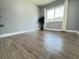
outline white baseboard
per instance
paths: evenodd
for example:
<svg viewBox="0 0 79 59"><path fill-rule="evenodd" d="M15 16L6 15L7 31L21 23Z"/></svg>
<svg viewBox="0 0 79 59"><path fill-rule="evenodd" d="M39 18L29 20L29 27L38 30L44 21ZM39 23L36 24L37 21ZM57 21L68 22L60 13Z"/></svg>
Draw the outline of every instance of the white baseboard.
<svg viewBox="0 0 79 59"><path fill-rule="evenodd" d="M35 31L39 29L33 29L31 30L24 31L11 33L2 34L1 33L0 38L11 36L24 33L29 32ZM77 33L79 36L79 32L78 31L70 30L65 30L66 32ZM57 31L63 31L60 29L50 29L46 28L46 30Z"/></svg>
<svg viewBox="0 0 79 59"><path fill-rule="evenodd" d="M66 32L77 33L79 31L71 30L66 30Z"/></svg>
<svg viewBox="0 0 79 59"><path fill-rule="evenodd" d="M35 31L39 29L33 29L31 30L24 31L11 33L2 34L1 33L0 38L11 36L24 33L29 32Z"/></svg>
<svg viewBox="0 0 79 59"><path fill-rule="evenodd" d="M79 32L74 30L67 30L55 29L51 29L45 28L46 30L57 31L64 31L72 33L75 33L79 35Z"/></svg>
<svg viewBox="0 0 79 59"><path fill-rule="evenodd" d="M45 30L57 31L63 31L60 29L53 29L45 28Z"/></svg>
<svg viewBox="0 0 79 59"><path fill-rule="evenodd" d="M71 30L67 30L67 32L76 33L78 36L79 34L79 32L77 31Z"/></svg>
<svg viewBox="0 0 79 59"><path fill-rule="evenodd" d="M79 35L79 32L76 33Z"/></svg>

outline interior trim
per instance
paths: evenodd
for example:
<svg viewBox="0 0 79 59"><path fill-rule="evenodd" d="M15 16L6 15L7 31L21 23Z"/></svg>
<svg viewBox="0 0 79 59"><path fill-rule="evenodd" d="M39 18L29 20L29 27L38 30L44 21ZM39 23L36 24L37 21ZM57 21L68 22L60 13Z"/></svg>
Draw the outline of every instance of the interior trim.
<svg viewBox="0 0 79 59"><path fill-rule="evenodd" d="M15 35L24 33L29 32L35 31L39 29L33 29L31 30L23 31L11 33L2 34L1 33L0 38L2 38Z"/></svg>
<svg viewBox="0 0 79 59"><path fill-rule="evenodd" d="M67 30L55 29L51 29L45 28L45 30L57 31L62 31L66 32L75 33L79 35L79 31L73 30Z"/></svg>

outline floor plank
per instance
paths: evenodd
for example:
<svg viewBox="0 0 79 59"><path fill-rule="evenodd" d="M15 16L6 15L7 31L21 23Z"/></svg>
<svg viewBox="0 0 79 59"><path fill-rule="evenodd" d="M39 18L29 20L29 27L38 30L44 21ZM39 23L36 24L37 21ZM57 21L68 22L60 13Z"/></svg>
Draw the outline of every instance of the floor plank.
<svg viewBox="0 0 79 59"><path fill-rule="evenodd" d="M71 33L56 32L50 31L34 31L36 32L31 32L17 35L3 38L0 38L0 59L79 59L79 36L77 34Z"/></svg>

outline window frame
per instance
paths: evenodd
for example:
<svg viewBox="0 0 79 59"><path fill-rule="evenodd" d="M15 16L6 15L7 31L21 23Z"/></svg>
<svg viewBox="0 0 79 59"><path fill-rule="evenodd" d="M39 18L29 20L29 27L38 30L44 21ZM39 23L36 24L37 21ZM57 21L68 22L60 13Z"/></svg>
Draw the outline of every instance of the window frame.
<svg viewBox="0 0 79 59"><path fill-rule="evenodd" d="M56 8L62 7L64 7L64 4L50 8L47 9L48 8L45 8L46 10L46 22L59 22L64 20L55 20L56 19L55 16L55 12ZM52 10L50 9L54 9L54 20L48 20L47 19L47 10ZM64 19L64 15L63 13L63 17ZM63 8L63 9L64 9L65 8Z"/></svg>

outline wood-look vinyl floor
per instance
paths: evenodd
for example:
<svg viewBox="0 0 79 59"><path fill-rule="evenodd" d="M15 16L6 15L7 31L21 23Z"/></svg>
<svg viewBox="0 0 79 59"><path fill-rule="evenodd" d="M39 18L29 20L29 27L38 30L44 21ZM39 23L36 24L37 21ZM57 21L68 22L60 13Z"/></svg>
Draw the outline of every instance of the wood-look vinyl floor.
<svg viewBox="0 0 79 59"><path fill-rule="evenodd" d="M3 38L0 38L0 59L79 59L79 36L77 34L69 33L56 32L48 31L34 31L36 32L31 32L17 35Z"/></svg>

